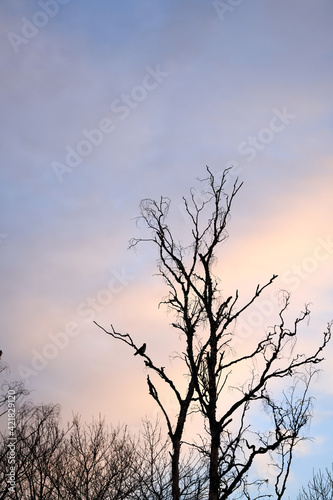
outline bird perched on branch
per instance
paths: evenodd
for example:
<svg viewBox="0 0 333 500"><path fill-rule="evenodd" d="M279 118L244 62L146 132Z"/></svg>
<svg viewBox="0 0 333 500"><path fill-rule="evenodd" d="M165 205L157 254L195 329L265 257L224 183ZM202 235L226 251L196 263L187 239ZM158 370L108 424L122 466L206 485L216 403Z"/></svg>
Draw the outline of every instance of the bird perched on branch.
<svg viewBox="0 0 333 500"><path fill-rule="evenodd" d="M1 359L3 352L4 351L0 350L0 359Z"/></svg>
<svg viewBox="0 0 333 500"><path fill-rule="evenodd" d="M134 355L135 357L138 354L142 356L145 353L146 349L146 343L144 343L137 351Z"/></svg>

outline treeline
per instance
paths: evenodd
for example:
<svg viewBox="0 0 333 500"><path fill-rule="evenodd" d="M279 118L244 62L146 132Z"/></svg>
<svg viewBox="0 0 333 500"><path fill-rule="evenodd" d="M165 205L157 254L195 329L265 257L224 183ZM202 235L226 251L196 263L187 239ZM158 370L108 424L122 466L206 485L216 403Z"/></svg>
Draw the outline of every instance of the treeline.
<svg viewBox="0 0 333 500"><path fill-rule="evenodd" d="M0 456L0 499L81 500L146 500L159 499L167 500L172 498L169 447L168 442L162 438L159 424L144 421L142 433L136 437L131 436L125 427L109 428L102 417L87 424L82 423L80 418L75 416L65 429L61 425L59 406L54 404L40 405L25 402L16 410L16 426L13 433L14 440L9 436L7 428L1 433ZM207 481L204 461L198 461L194 452L188 454L187 459L181 463L180 474L181 494L183 499L200 500L207 498L206 491ZM12 462L15 468L15 477L9 474Z"/></svg>
<svg viewBox="0 0 333 500"><path fill-rule="evenodd" d="M24 402L18 406L15 418L15 426L12 439L7 429L1 431L0 456L0 500L61 500L172 500L172 480L170 466L170 446L167 439L164 439L158 422L152 423L147 420L143 422L142 433L137 437L130 435L125 426L114 428L107 426L104 419L93 420L90 424L82 423L80 418L75 416L65 429L61 424L59 404L44 404L36 405L30 402ZM185 500L204 500L208 498L209 477L208 470L208 460L192 449L181 463L180 474L181 498ZM314 473L313 477L299 493L296 500L333 500L333 469ZM254 492L251 496L230 495L231 500L242 498L272 498L271 495L264 495ZM15 472L13 483L9 472L13 463ZM7 418L3 410L3 419Z"/></svg>

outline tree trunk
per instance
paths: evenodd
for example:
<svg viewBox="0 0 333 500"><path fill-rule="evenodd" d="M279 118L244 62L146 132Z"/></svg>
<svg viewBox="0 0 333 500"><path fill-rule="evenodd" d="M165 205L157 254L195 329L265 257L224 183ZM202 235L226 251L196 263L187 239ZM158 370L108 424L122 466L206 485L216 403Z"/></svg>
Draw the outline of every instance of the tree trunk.
<svg viewBox="0 0 333 500"><path fill-rule="evenodd" d="M177 439L177 440L173 442L172 466L172 499L175 500L180 500L179 477L179 471L180 449L180 440Z"/></svg>
<svg viewBox="0 0 333 500"><path fill-rule="evenodd" d="M220 440L220 433L215 422L210 428L211 432L211 441L210 458L209 481L210 484L209 489L209 500L218 500L219 496L219 482L218 463Z"/></svg>
<svg viewBox="0 0 333 500"><path fill-rule="evenodd" d="M219 494L219 483L218 464L220 441L220 431L219 424L216 419L216 415L217 401L218 397L217 392L216 367L217 363L217 349L216 330L211 321L211 326L210 347L211 349L209 358L207 357L209 384L209 404L208 417L211 437L210 450L209 489L209 500L218 500Z"/></svg>

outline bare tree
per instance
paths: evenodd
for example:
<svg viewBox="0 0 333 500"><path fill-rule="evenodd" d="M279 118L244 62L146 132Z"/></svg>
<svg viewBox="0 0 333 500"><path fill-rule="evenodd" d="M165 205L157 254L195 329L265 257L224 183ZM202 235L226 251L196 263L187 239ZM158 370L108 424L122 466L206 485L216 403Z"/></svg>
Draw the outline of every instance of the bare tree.
<svg viewBox="0 0 333 500"><path fill-rule="evenodd" d="M296 500L331 500L333 497L333 465L331 470L326 468L323 473L320 469L317 473L313 472L313 478L308 483L307 487L302 487L302 488Z"/></svg>
<svg viewBox="0 0 333 500"><path fill-rule="evenodd" d="M12 448L8 448L8 433L11 433L14 437L16 434L16 425L17 417L16 413L22 399L29 394L22 381L9 381L5 379L6 374L10 374L10 369L7 363L4 362L4 355L1 349L0 364L1 390L0 395L0 407L1 429L7 429L3 432L0 432L0 438L4 438L0 445L0 463L4 466L0 468L0 500L7 497L9 489L8 474L8 461L12 463L12 459L8 456ZM9 444L13 444L13 441Z"/></svg>
<svg viewBox="0 0 333 500"><path fill-rule="evenodd" d="M35 405L29 402L18 408L16 422L15 440L10 442L6 432L1 433L0 450L0 499L20 499L66 500L70 498L74 500L120 500L139 499L138 492L143 491L142 484L138 484L138 471L143 471L142 462L141 442L137 438L130 437L125 429L119 428L109 430L102 419L82 426L78 417L74 417L72 424L63 430L60 425L60 409L58 405ZM15 471L14 487L7 480L9 464L13 464ZM11 449L8 444L13 446L13 459L7 460ZM147 485L146 475L140 472L140 478ZM161 469L158 473L161 477L165 471Z"/></svg>
<svg viewBox="0 0 333 500"><path fill-rule="evenodd" d="M169 466L169 457L170 443L168 439L163 437L160 425L158 420L153 423L146 419L143 421L143 430L137 445L137 457L134 463L135 467L132 473L136 478L137 489L129 498L136 500L172 500L172 475ZM185 500L202 500L206 496L208 480L205 463L196 451L192 449L180 462L179 467L179 485L181 498Z"/></svg>
<svg viewBox="0 0 333 500"><path fill-rule="evenodd" d="M135 442L128 435L126 429L108 429L103 419L95 420L90 424L81 425L79 417L75 417L69 439L66 440L62 459L59 465L57 482L61 487L62 494L61 498L84 499L104 499L127 500L135 489L136 483L131 472L136 459ZM65 476L62 474L66 471Z"/></svg>
<svg viewBox="0 0 333 500"><path fill-rule="evenodd" d="M55 462L61 451L61 445L67 432L59 428L59 405L34 405L30 402L26 402L21 406L17 408L16 419L15 437L12 442L6 433L2 433L2 456L4 475L8 468L8 462L7 457L10 449L7 445L13 442L15 474L15 491L10 490L4 476L3 488L3 498L20 499L24 498L43 499L49 499L54 498L55 488L51 479Z"/></svg>
<svg viewBox="0 0 333 500"><path fill-rule="evenodd" d="M190 226L191 244L185 245L177 238L166 221L171 199L163 197L158 201L147 199L141 202L139 220L143 220L150 233L147 238L133 239L130 243L131 248L143 241L152 242L158 249L158 270L168 289L168 296L162 301L175 315L174 328L181 333L184 344L183 352L179 354L184 363L184 372L187 376L187 387L183 396L176 382L168 376L164 367L158 367L144 350L137 347L131 335L117 332L111 324L111 332L97 325L115 339L123 341L143 357L145 365L165 383L177 398L179 408L176 416L170 416L158 392L156 383L147 375L148 391L163 412L172 446L171 460L172 500L180 500L179 473L180 455L185 423L190 410L200 411L208 432L208 439L203 438L203 444L195 447L209 463L209 500L221 500L233 497L260 498L273 495L261 495L260 487L268 483L267 477L253 478L253 465L261 456L267 456L276 471L274 490L277 499L281 499L285 491L293 452L311 415L311 399L308 395L308 388L315 371L315 366L322 361L322 352L331 338L331 324L329 324L318 347L311 354L303 354L297 343L299 326L310 314L308 305L289 329L285 323L285 314L290 302L290 295L285 292L277 323L246 353L237 356L237 321L278 277L274 274L266 284L257 286L250 300L241 304L238 291L225 299L221 291L221 283L213 270L219 246L229 237L226 229L233 201L241 186L237 179L228 195L226 189L229 169L225 170L218 180L207 166L208 178L202 180L203 191L191 190L190 199L184 198L184 205ZM271 424L265 431L254 428L251 415L262 407L270 417ZM230 403L231 377L250 366L249 374L243 385L233 390L234 398ZM284 388L280 398L277 386Z"/></svg>
<svg viewBox="0 0 333 500"><path fill-rule="evenodd" d="M1 386L0 401L0 417L1 417L8 412L8 399L11 394L15 396L15 404L23 397L28 395L29 391L25 387L24 383L21 381L8 382L5 378L5 374L10 372L9 366L5 363L3 359L3 354L1 350L0 363ZM13 400L13 397L9 398Z"/></svg>

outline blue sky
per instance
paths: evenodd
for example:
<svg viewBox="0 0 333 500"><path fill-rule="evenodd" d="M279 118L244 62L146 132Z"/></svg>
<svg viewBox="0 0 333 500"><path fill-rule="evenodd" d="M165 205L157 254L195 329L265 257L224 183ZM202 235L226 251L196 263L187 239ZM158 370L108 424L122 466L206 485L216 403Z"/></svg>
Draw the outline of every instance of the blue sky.
<svg viewBox="0 0 333 500"><path fill-rule="evenodd" d="M33 358L50 344L50 356L26 382L36 401L53 401L61 403L65 420L75 411L87 417L102 412L110 422L126 421L136 429L142 416L156 413L147 393L144 368L124 348L113 343L92 325L92 318L106 325L111 323L148 341L157 358L175 349L173 337L167 336L169 317L156 307L164 288L155 276L154 250L143 245L137 253L126 251L130 237L140 235L133 221L141 198L165 195L173 199L172 219L176 228L182 233L185 224L179 208L181 198L204 172L206 163L215 173L232 164L245 184L235 203L228 242L219 261L227 287L248 293L275 273L279 274L278 288L292 288L292 313L296 316L306 302L313 302L310 326L305 330L304 345L315 344L333 314L332 187L333 183L332 118L332 30L333 4L329 1L254 1L226 2L230 8L224 14L209 1L158 2L59 1L47 10L46 2L3 0L0 7L2 128L0 138L2 155L0 232L1 300L1 347L14 379L20 378L23 366L32 370ZM324 364L325 372L314 389L317 401L311 432L318 439L296 459L294 485L305 479L298 470L312 471L313 464L329 466L333 449L331 422L333 414L333 371L328 361ZM54 348L55 338L62 339L64 347ZM332 357L332 346L328 347L327 358Z"/></svg>

